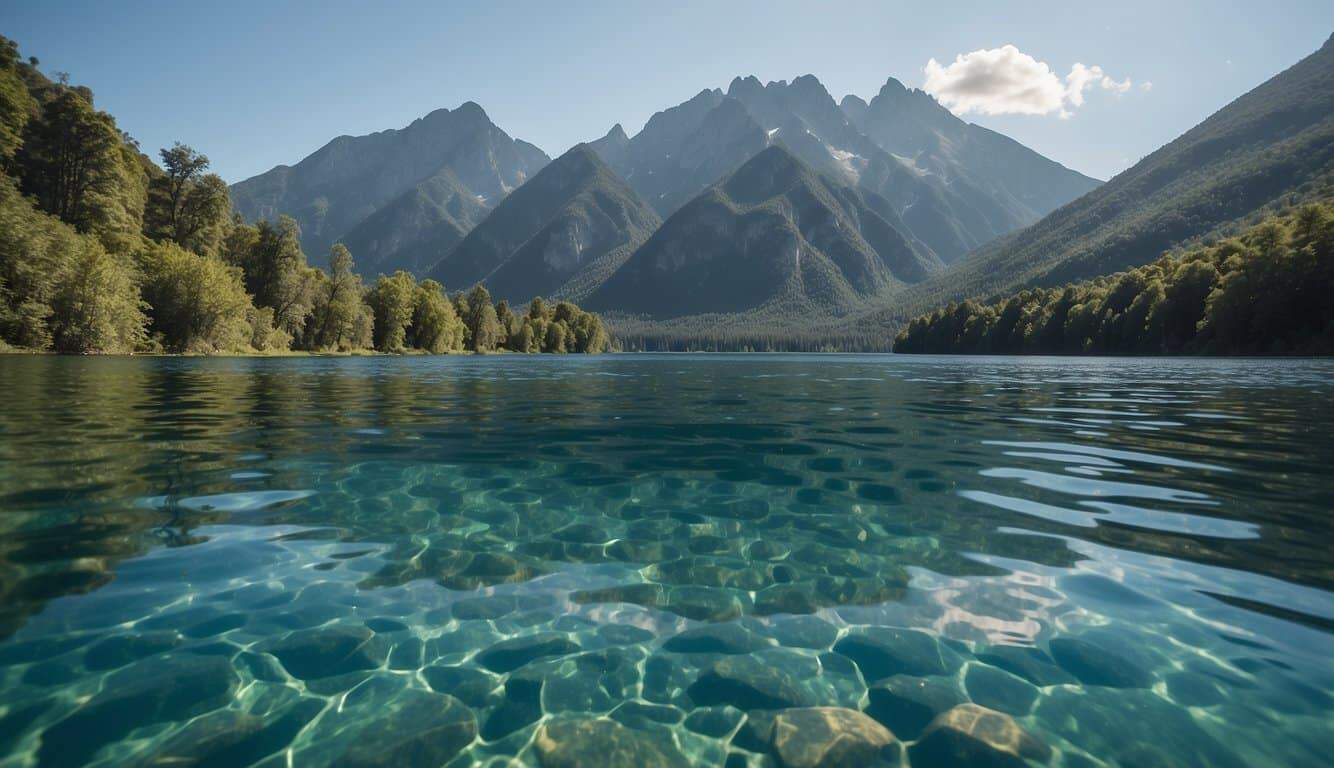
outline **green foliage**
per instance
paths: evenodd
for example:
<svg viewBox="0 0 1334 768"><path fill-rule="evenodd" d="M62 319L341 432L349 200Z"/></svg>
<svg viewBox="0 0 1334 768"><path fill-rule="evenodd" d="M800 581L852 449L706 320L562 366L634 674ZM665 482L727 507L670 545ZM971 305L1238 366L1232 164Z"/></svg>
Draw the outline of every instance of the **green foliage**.
<svg viewBox="0 0 1334 768"><path fill-rule="evenodd" d="M299 336L311 311L316 278L301 249L299 232L294 220L284 215L276 224L265 221L259 223L253 240L244 251L227 251L229 258L242 267L247 292L253 297L255 306L273 309L273 326L294 337Z"/></svg>
<svg viewBox="0 0 1334 768"><path fill-rule="evenodd" d="M463 322L458 316L439 282L427 279L417 286L411 324L411 342L413 347L435 354L459 351L463 349L465 331Z"/></svg>
<svg viewBox="0 0 1334 768"><path fill-rule="evenodd" d="M126 185L124 175L139 170L123 168L120 135L110 114L97 111L87 99L74 88L61 88L54 97L42 105L39 116L28 122L18 158L24 190L37 198L42 208L83 232L100 232L129 229L133 218L121 199L120 190Z"/></svg>
<svg viewBox="0 0 1334 768"><path fill-rule="evenodd" d="M151 332L166 351L200 353L231 352L273 348L271 324L266 327L262 314L257 312L245 290L241 270L218 259L189 252L170 242L151 245L139 258L143 278L142 295L150 308Z"/></svg>
<svg viewBox="0 0 1334 768"><path fill-rule="evenodd" d="M329 274L317 273L312 311L307 323L306 346L311 349L355 350L370 347L373 342L370 333L373 322L370 309L364 300L366 290L360 275L355 273L352 255L343 245L337 244L331 249Z"/></svg>
<svg viewBox="0 0 1334 768"><path fill-rule="evenodd" d="M18 71L18 48L11 40L0 37L0 169L8 169L21 143L24 129L37 108L37 104L30 94Z"/></svg>
<svg viewBox="0 0 1334 768"><path fill-rule="evenodd" d="M144 217L144 233L157 240L170 240L189 250L206 255L216 255L228 227L231 205L226 184L218 175L204 173L209 164L208 157L178 142L171 148L160 152L166 173L154 178L150 184L147 210Z"/></svg>
<svg viewBox="0 0 1334 768"><path fill-rule="evenodd" d="M467 312L463 315L468 331L467 337L470 350L474 352L489 352L497 348L501 333L501 329L490 294L485 287L479 284L467 294Z"/></svg>
<svg viewBox="0 0 1334 768"><path fill-rule="evenodd" d="M384 352L401 352L407 348L407 331L416 308L417 288L416 281L410 273L400 270L390 277L380 276L367 295L367 302L371 308L374 320L373 342L375 349Z"/></svg>
<svg viewBox="0 0 1334 768"><path fill-rule="evenodd" d="M10 178L0 176L0 338L15 346L34 348L52 347L64 352L130 352L142 341L144 323L132 266L126 260L108 252L96 238L76 233L71 227L34 209L29 201L21 197Z"/></svg>
<svg viewBox="0 0 1334 768"><path fill-rule="evenodd" d="M913 320L895 341L894 351L911 353L1014 354L1034 353L1103 354L1334 354L1334 247L1334 203L1309 205L1287 216L1270 218L1234 239L1163 258L1152 264L1111 276L1055 288L1026 290L986 305L964 300Z"/></svg>

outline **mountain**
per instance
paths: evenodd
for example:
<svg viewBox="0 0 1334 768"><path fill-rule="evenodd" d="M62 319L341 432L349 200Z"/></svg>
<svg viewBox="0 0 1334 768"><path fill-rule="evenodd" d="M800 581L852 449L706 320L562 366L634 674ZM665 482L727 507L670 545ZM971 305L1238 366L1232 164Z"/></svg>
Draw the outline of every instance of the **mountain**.
<svg viewBox="0 0 1334 768"><path fill-rule="evenodd" d="M1226 106L1178 138L1148 156L1101 187L1048 215L1035 225L986 246L959 265L933 278L903 298L900 308L915 312L956 298L990 295L1024 286L1047 286L1108 274L1154 261L1166 250L1199 237L1237 228L1236 221L1298 201L1329 196L1334 190L1334 36L1316 52Z"/></svg>
<svg viewBox="0 0 1334 768"><path fill-rule="evenodd" d="M662 224L659 216L586 145L580 144L551 163L505 199L450 252L431 269L428 276L456 290L484 281L493 296L520 303L536 296L577 299L615 269Z"/></svg>
<svg viewBox="0 0 1334 768"><path fill-rule="evenodd" d="M1098 181L1071 170L994 131L961 120L920 89L909 89L891 77L869 104L856 96L845 96L839 107L850 123L887 152L910 159L916 165L946 179L963 177L973 187L995 198L999 204L1029 224L1062 205L1100 186Z"/></svg>
<svg viewBox="0 0 1334 768"><path fill-rule="evenodd" d="M389 274L400 269L421 275L463 239L465 235L485 217L489 208L448 169L443 169L437 175L414 186L364 219L340 238L355 257L359 270L368 275Z"/></svg>
<svg viewBox="0 0 1334 768"><path fill-rule="evenodd" d="M768 137L741 104L728 98L719 90L703 90L684 103L653 115L639 133L628 139L618 125L606 136L590 144L591 148L663 217L669 214L769 145Z"/></svg>
<svg viewBox="0 0 1334 768"><path fill-rule="evenodd" d="M338 240L350 236L364 251L353 250L354 258L376 264L379 271L389 271L444 251L479 218L480 209L491 207L550 161L539 148L512 138L495 125L478 104L468 102L454 110L438 109L402 128L356 137L340 136L293 166L281 166L230 187L234 207L246 220L273 219L282 214L292 215L301 227L303 248L317 260ZM371 216L388 207L392 210L373 220Z"/></svg>
<svg viewBox="0 0 1334 768"><path fill-rule="evenodd" d="M780 143L813 169L883 197L899 212L903 234L933 251L942 261L950 262L982 244L1032 222L1054 207L1097 185L1096 181L1064 168L1003 137L956 119L927 95L916 92L936 109L930 152L887 149L862 130L864 124L885 130L892 102L884 92L862 110L871 122L852 120L856 108L842 109L815 76L805 75L792 80L762 84L755 76L735 78L725 92L707 89L682 104L654 115L639 134L629 139L619 127L590 145L664 216L670 215L688 200L767 146ZM1030 199L1022 200L994 180L994 166L1006 164L1026 180L1020 185ZM994 159L986 152L1004 142L1005 161Z"/></svg>
<svg viewBox="0 0 1334 768"><path fill-rule="evenodd" d="M842 184L810 168L784 147L774 146L760 152L723 180L679 209L607 281L584 301L588 307L658 318L761 311L794 320L812 314L837 314L851 311L892 285L921 280L941 265L930 251L915 245L901 234L902 222L884 198Z"/></svg>

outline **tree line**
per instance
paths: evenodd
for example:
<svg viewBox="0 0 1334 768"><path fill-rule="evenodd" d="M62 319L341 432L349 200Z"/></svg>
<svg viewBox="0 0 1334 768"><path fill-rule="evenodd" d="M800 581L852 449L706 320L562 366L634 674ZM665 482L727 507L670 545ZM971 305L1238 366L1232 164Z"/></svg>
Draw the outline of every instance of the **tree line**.
<svg viewBox="0 0 1334 768"><path fill-rule="evenodd" d="M911 353L996 354L1204 354L1233 355L1334 354L1334 226L1334 202L1327 201L1269 217L1235 237L1177 254L1169 254L1153 263L1121 273L1048 289L1027 290L986 303L966 300L913 319L894 341L894 352Z"/></svg>
<svg viewBox="0 0 1334 768"><path fill-rule="evenodd" d="M36 58L22 59L16 44L0 36L0 346L69 353L338 351L429 352L602 352L612 343L600 319L565 301L550 305L537 298L519 315L505 302L495 303L483 285L449 296L442 285L401 271L366 284L346 246L333 245L327 270L311 266L302 250L296 223L289 217L249 224L233 213L225 181L209 172L209 158L180 143L160 152L161 166L147 157L107 112L97 110L91 90L69 84L67 76L45 77Z"/></svg>

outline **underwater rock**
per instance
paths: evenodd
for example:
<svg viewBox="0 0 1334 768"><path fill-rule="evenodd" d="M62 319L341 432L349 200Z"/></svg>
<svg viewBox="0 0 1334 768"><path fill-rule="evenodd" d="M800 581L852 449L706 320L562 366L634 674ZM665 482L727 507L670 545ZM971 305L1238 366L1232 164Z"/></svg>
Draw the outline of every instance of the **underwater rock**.
<svg viewBox="0 0 1334 768"><path fill-rule="evenodd" d="M477 734L476 718L469 708L451 696L418 689L406 689L389 703L375 708L374 712L362 712L345 709L340 720L354 718L358 725L350 728L350 738L339 739L347 745L330 764L341 768L370 768L374 766L441 765L453 758L474 740ZM304 762L298 754L296 764Z"/></svg>
<svg viewBox="0 0 1334 768"><path fill-rule="evenodd" d="M763 629L767 634L783 646L795 648L820 649L827 649L837 640L838 630L834 625L822 619L812 616L795 616L774 620Z"/></svg>
<svg viewBox="0 0 1334 768"><path fill-rule="evenodd" d="M298 732L316 717L324 707L323 702L313 699L303 699L275 714L265 717L230 709L212 712L196 719L165 741L161 748L154 752L148 764L155 766L190 766L194 768L224 768L237 765L246 765L287 747Z"/></svg>
<svg viewBox="0 0 1334 768"><path fill-rule="evenodd" d="M141 661L111 674L101 692L69 716L46 729L38 753L39 763L44 766L80 765L88 761L102 745L120 739L134 729L160 722L187 719L227 703L239 684L239 678L229 662L217 656L167 655Z"/></svg>
<svg viewBox="0 0 1334 768"><path fill-rule="evenodd" d="M965 765L975 768L1023 768L1026 759L1045 763L1051 756L1050 748L1026 731L1008 715L967 702L940 715L926 728L921 737L909 750L912 765L916 768Z"/></svg>
<svg viewBox="0 0 1334 768"><path fill-rule="evenodd" d="M980 664L973 664L968 667L964 680L964 685L970 699L979 705L1015 716L1025 716L1031 709L1039 694L1038 689L1026 681L1000 669Z"/></svg>
<svg viewBox="0 0 1334 768"><path fill-rule="evenodd" d="M542 768L583 768L588 765L603 768L685 768L688 764L683 755L667 740L654 738L649 734L628 728L614 721L605 719L551 720L538 729L533 745Z"/></svg>
<svg viewBox="0 0 1334 768"><path fill-rule="evenodd" d="M911 740L916 739L929 724L940 714L964 702L964 697L951 680L941 677L919 677L903 675L895 675L876 684L868 690L868 705L865 712L884 725L899 738Z"/></svg>
<svg viewBox="0 0 1334 768"><path fill-rule="evenodd" d="M258 649L274 655L290 675L303 680L311 680L378 668L380 661L369 645L374 634L363 626L344 626L326 629L298 630L287 637L259 644Z"/></svg>
<svg viewBox="0 0 1334 768"><path fill-rule="evenodd" d="M138 634L117 635L103 639L88 647L84 657L84 667L91 671L97 671L115 669L140 659L170 650L180 644L180 636L171 630Z"/></svg>
<svg viewBox="0 0 1334 768"><path fill-rule="evenodd" d="M692 710L685 720L685 727L693 732L716 738L721 738L732 733L745 717L744 713L734 707L728 706L719 707L700 707Z"/></svg>
<svg viewBox="0 0 1334 768"><path fill-rule="evenodd" d="M473 707L482 708L489 704L498 685L497 679L483 671L464 667L436 665L427 667L421 670L422 677L434 691L450 695Z"/></svg>
<svg viewBox="0 0 1334 768"><path fill-rule="evenodd" d="M580 646L563 635L552 632L544 632L495 643L477 655L476 662L492 672L503 673L513 671L537 659L546 657L572 654L581 650Z"/></svg>
<svg viewBox="0 0 1334 768"><path fill-rule="evenodd" d="M1049 643L1051 654L1058 664L1085 685L1121 688L1149 688L1153 682L1153 676L1121 655L1077 638L1057 638Z"/></svg>
<svg viewBox="0 0 1334 768"><path fill-rule="evenodd" d="M769 749L783 768L860 768L875 762L885 749L896 742L895 736L881 724L858 711L835 707L815 707L783 710L775 715L769 737Z"/></svg>
<svg viewBox="0 0 1334 768"><path fill-rule="evenodd" d="M762 637L735 623L729 623L698 627L684 631L668 639L663 646L664 650L680 653L746 654L770 646L773 642Z"/></svg>
<svg viewBox="0 0 1334 768"><path fill-rule="evenodd" d="M1040 648L1024 646L996 645L977 653L977 658L981 661L1025 679L1039 687L1075 683L1075 678L1056 664L1055 660Z"/></svg>
<svg viewBox="0 0 1334 768"><path fill-rule="evenodd" d="M695 681L687 690L691 700L702 706L730 704L742 710L759 709L778 709L813 705L812 696L783 670L750 656L734 656L718 661Z"/></svg>
<svg viewBox="0 0 1334 768"><path fill-rule="evenodd" d="M875 627L870 627L845 636L833 646L833 650L852 659L857 665L866 681L870 683L898 674L920 675L945 675L958 665L946 662L953 661L953 653L942 648L934 637L921 631Z"/></svg>

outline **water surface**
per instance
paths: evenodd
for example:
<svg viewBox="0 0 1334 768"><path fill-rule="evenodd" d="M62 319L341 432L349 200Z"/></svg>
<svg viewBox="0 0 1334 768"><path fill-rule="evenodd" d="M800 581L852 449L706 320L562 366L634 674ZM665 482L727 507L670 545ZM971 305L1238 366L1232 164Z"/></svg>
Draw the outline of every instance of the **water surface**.
<svg viewBox="0 0 1334 768"><path fill-rule="evenodd" d="M929 716L904 704L906 686L928 691L936 709L969 701L1006 713L1049 749L1049 765L1321 766L1334 751L1334 563L1330 517L1334 504L1334 363L1282 361L628 355L584 358L152 359L0 358L0 765L503 764L539 764L538 729L567 721L615 722L593 734L657 765L764 765L742 713L819 704L865 711L891 727L914 764L933 764L927 750L912 751Z"/></svg>

